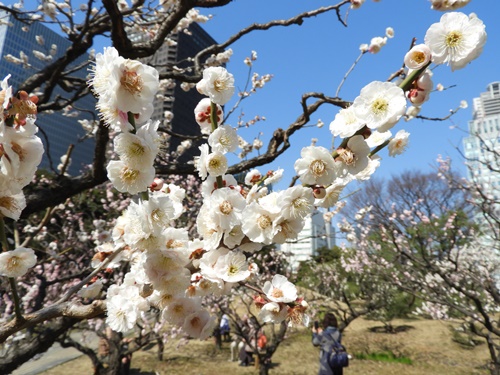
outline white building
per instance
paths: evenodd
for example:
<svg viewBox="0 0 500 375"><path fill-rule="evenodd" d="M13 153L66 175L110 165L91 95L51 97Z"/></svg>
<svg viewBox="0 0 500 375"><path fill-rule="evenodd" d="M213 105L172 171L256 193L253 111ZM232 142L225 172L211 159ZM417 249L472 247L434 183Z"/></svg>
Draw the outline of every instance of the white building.
<svg viewBox="0 0 500 375"><path fill-rule="evenodd" d="M479 183L483 189L498 198L500 198L500 164L499 158L495 156L495 151L500 153L500 82L493 82L488 85L485 92L481 93L479 98L473 98L473 118L468 122L469 132L469 136L463 139L464 154L467 161L469 180Z"/></svg>
<svg viewBox="0 0 500 375"><path fill-rule="evenodd" d="M331 249L335 244L335 238L334 229L329 222L325 222L322 212L315 210L313 214L305 219L305 225L303 229L299 234L296 240L292 240L281 245L280 250L288 254L288 258L292 271L296 271L298 269L300 262L308 260L315 254L317 249L324 246Z"/></svg>

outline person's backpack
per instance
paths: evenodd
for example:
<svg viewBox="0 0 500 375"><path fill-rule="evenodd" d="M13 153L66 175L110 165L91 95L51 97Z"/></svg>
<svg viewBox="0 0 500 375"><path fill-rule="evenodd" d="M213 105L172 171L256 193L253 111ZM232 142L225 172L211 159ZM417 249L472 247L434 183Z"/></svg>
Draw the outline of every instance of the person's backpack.
<svg viewBox="0 0 500 375"><path fill-rule="evenodd" d="M332 343L330 352L328 354L328 363L331 369L336 369L346 367L348 367L349 363L348 353L346 351L345 347L342 345L330 335L332 339Z"/></svg>

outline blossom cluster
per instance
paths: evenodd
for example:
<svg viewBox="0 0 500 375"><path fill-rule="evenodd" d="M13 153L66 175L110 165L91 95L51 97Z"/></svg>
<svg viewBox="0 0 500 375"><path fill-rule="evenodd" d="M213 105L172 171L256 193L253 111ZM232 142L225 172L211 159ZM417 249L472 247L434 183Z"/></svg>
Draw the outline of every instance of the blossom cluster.
<svg viewBox="0 0 500 375"><path fill-rule="evenodd" d="M296 162L295 168L303 184L324 186L327 190L334 187L337 191L353 180L367 180L380 164L380 159L375 153L387 145L390 157L400 154L408 147L409 133L401 129L393 138L391 130L398 121L409 112L414 116L424 102L428 100L433 87L432 72L428 67L432 63L439 64L448 63L453 70L462 68L481 54L486 38L484 24L474 15L469 17L464 14L455 12L443 15L439 23L431 25L425 36L425 44L415 45L404 57L407 78L399 84L388 82L371 82L361 90L360 94L349 107L340 110L329 126L333 136L344 138L332 156L325 148L313 146L302 150L302 159ZM407 100L413 106L407 109Z"/></svg>
<svg viewBox="0 0 500 375"><path fill-rule="evenodd" d="M268 191L267 184L277 181L282 172L270 172L265 175L254 169L246 175L244 185L228 172L227 153L233 152L239 147L239 138L235 129L223 122L223 106L232 98L235 89L233 76L223 67L209 67L204 70L202 80L196 84L197 91L208 97L195 106L194 114L202 133L208 135L208 143L200 146L200 156L194 161L202 182L203 203L196 218L197 239L190 239L186 228L176 228L171 225L182 213L183 189L154 180L153 162L157 152L157 124L150 123L151 105L159 85L157 71L140 63L123 59L112 47L97 55L92 85L99 98L98 107L104 120L120 134L114 140L114 150L121 160L109 162L108 173L111 181L118 190L132 194L142 193L143 199L131 203L113 228L113 242L109 247L132 263L122 285L114 285L108 291L108 323L114 330L125 331L131 329L140 314L152 305L161 309L166 320L181 327L192 336L207 337L215 320L202 306L201 297L210 294L225 294L237 284L242 283L259 272L246 256L260 250L263 246L295 239L304 226L304 220L317 207L331 208L336 204L342 191L349 182L367 180L381 162L375 151L387 145L391 156L399 154L407 147L409 133L401 129L393 139L390 131L406 112L407 100L416 105L422 104L428 97L432 84L428 67L432 60L437 63L449 62L453 69L462 66L478 55L486 38L482 24L477 18L470 19L458 13L444 15L439 24L431 26L425 38L427 44L414 47L405 57L409 78L400 85L390 82L373 82L364 87L350 106L340 111L330 126L333 135L343 137L341 145L332 153L323 147L311 146L303 148L294 168L302 184L279 191ZM263 321L279 322L285 319L303 322L307 304L297 297L296 289L284 276L276 275L257 295L255 301ZM444 36L438 30L454 29ZM108 254L101 245L100 254ZM98 260L104 260L108 255L101 255Z"/></svg>
<svg viewBox="0 0 500 375"><path fill-rule="evenodd" d="M315 199L312 188L299 186L280 192L268 193L267 184L277 181L283 171L271 172L263 176L256 169L247 175L246 186L239 185L234 177L226 174L228 164L225 154L236 150L240 142L235 129L223 123L222 107L234 94L234 78L225 68L211 66L204 71L203 78L195 87L206 96L195 108L195 117L203 133L208 135L208 143L200 147L201 155L195 160L199 174L204 181L201 188L203 200L196 222L199 238L190 239L187 228L176 228L173 223L183 212L182 201L185 197L185 190L154 178L152 163L156 154L155 142L157 126L151 124L147 116L155 91L144 89L143 82L149 81L150 87L158 87L156 75L140 63L119 58L115 49L107 48L103 54L98 54L91 84L99 98L98 107L104 120L115 130L122 132L114 139L114 150L121 160L108 163L108 176L117 190L134 194L141 193L142 199L131 203L117 221L112 232L112 242L99 244L93 265L97 267L109 257L114 256L113 264L122 259L128 260L131 266L121 285L113 285L107 290L108 323L112 329L124 332L133 328L139 316L152 306L161 309L164 319L183 328L190 336L204 338L211 334L215 319L202 306L201 296L225 294L236 285L257 274L258 270L255 264L248 262L247 255L259 250L266 244L279 243L296 237L304 225L304 219L314 208ZM279 322L287 318L296 322L302 321L307 304L297 298L296 288L281 275L276 275L272 281L264 285L257 306L261 306L262 316L265 321ZM85 290L85 296L96 295L100 292L100 286ZM146 177L136 177L150 170Z"/></svg>
<svg viewBox="0 0 500 375"><path fill-rule="evenodd" d="M26 205L25 197L22 190L33 178L37 168L40 163L44 149L41 140L36 134L38 129L35 124L37 109L36 104L39 99L35 96L30 96L24 91L19 92L16 96L12 96L12 89L8 84L9 75L1 82L0 101L1 112L0 117L0 221L7 217L17 221ZM32 249L20 247L12 251L5 251L0 256L0 276L17 277L24 275L36 262L36 257ZM2 249L6 250L4 243Z"/></svg>

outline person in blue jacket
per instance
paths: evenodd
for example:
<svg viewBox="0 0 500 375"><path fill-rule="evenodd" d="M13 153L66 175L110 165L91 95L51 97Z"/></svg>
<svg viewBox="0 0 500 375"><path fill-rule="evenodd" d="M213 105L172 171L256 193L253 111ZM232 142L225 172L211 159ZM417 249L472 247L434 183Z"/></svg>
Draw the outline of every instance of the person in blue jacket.
<svg viewBox="0 0 500 375"><path fill-rule="evenodd" d="M328 363L328 356L333 344L333 340L337 341L340 345L341 341L341 334L338 328L337 319L333 313L326 313L322 322L322 328L314 326L312 331L313 333L312 342L314 346L320 346L320 367L318 375L343 375L343 368L339 368L331 369Z"/></svg>

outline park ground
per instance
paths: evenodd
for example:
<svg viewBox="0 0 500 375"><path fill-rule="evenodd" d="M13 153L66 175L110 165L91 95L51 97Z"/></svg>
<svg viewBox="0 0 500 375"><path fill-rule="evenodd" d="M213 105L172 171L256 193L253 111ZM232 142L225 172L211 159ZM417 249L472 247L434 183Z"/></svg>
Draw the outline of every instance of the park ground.
<svg viewBox="0 0 500 375"><path fill-rule="evenodd" d="M478 375L487 374L488 352L486 345L482 344L472 347L465 345L468 338L461 336L462 345L452 339L458 336L452 332L457 325L451 322L416 319L393 321L394 326L407 328L398 333L388 333L372 332L373 328L381 328L381 322L358 319L352 323L345 332L343 342L354 357L343 374L368 375ZM156 347L135 353L133 357L131 374L136 375L187 375L258 374L256 367L239 367L237 362L229 362L229 343L224 343L221 351L216 350L211 340L204 341L192 340L186 345L177 348L177 340L172 340L165 350L165 356L162 362L156 360ZM306 329L292 329L273 357L273 367L269 374L282 375L315 375L318 370L318 349L312 346L310 331ZM91 363L84 355L76 359L46 371L43 375L93 374Z"/></svg>

